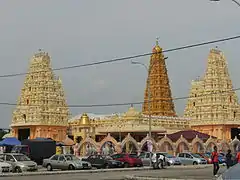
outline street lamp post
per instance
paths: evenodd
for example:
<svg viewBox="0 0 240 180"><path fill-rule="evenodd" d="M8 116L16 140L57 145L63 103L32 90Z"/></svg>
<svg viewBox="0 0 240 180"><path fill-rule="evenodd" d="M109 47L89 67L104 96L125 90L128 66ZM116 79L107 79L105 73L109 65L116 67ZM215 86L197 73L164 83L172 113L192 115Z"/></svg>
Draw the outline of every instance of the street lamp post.
<svg viewBox="0 0 240 180"><path fill-rule="evenodd" d="M151 101L151 97L152 95L150 87L150 79L148 76L147 81L147 86L148 90L147 88L148 94L148 108L149 124L149 132L148 134L151 139L152 131L152 125L151 110L151 104L150 106ZM149 75L155 63L151 65L148 69L147 65L144 64L144 63L133 61L131 61L132 64L139 65L143 66L146 70L148 74ZM151 151L150 154L150 167L152 166L151 155ZM164 60L165 60L169 57L165 57Z"/></svg>
<svg viewBox="0 0 240 180"><path fill-rule="evenodd" d="M240 2L239 2L236 0L230 0L239 6L240 8ZM219 2L221 0L211 0L209 1Z"/></svg>

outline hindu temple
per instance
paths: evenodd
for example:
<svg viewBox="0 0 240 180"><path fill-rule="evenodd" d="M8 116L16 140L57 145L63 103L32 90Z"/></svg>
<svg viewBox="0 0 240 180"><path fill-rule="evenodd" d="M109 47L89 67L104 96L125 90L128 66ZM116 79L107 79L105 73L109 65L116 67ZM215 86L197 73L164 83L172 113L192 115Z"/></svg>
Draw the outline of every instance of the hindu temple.
<svg viewBox="0 0 240 180"><path fill-rule="evenodd" d="M12 135L16 137L21 140L29 138L33 139L37 137L51 138L57 141L61 141L66 138L68 121L69 117L69 110L65 98L64 92L60 78L55 76L51 68L51 60L49 55L45 52L40 51L32 57L30 62L30 66L27 74L18 100L17 105L13 113L12 121L11 126Z"/></svg>
<svg viewBox="0 0 240 180"><path fill-rule="evenodd" d="M192 129L201 132L214 136L221 140L226 140L228 141L235 138L239 136L238 128L240 125L240 114L237 94L236 93L233 88L233 85L229 75L227 63L224 54L220 50L216 48L217 49L211 49L208 56L207 67L206 71L203 77L192 81L191 88L188 101L185 110L185 117L191 118L190 124Z"/></svg>

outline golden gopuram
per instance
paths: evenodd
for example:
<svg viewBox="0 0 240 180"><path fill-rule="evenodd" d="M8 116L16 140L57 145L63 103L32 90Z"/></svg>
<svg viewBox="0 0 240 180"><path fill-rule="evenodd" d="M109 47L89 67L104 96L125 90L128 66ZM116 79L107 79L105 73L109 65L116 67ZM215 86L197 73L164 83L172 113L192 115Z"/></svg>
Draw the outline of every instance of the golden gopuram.
<svg viewBox="0 0 240 180"><path fill-rule="evenodd" d="M62 85L60 78L56 77L52 71L50 61L50 56L44 52L40 51L32 57L30 62L30 66L23 85L19 99L18 99L16 108L13 113L12 121L11 126L11 134L21 140L29 138L32 139L38 137L47 138L51 138L57 141L62 141L66 138L68 121L69 117L69 110L66 102Z"/></svg>
<svg viewBox="0 0 240 180"><path fill-rule="evenodd" d="M192 129L201 132L214 136L221 140L229 141L233 139L239 135L238 130L239 125L240 127L240 115L238 99L236 93L233 88L232 82L229 75L226 59L224 55L221 51L217 49L211 49L208 57L207 68L203 78L199 78L192 82L189 98L185 110L185 117L191 118L190 124Z"/></svg>

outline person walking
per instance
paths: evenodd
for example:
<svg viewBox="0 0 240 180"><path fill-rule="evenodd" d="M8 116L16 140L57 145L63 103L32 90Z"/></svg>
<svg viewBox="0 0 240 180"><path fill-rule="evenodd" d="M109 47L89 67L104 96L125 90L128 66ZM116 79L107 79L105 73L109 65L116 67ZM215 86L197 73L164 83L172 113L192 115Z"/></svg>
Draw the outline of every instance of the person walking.
<svg viewBox="0 0 240 180"><path fill-rule="evenodd" d="M232 161L232 157L231 150L229 149L226 155L226 161L227 169L228 169L232 166L233 162Z"/></svg>
<svg viewBox="0 0 240 180"><path fill-rule="evenodd" d="M217 175L219 168L219 164L218 155L219 157L217 150L217 146L214 146L214 151L212 152L211 157L213 164L213 175L217 177Z"/></svg>

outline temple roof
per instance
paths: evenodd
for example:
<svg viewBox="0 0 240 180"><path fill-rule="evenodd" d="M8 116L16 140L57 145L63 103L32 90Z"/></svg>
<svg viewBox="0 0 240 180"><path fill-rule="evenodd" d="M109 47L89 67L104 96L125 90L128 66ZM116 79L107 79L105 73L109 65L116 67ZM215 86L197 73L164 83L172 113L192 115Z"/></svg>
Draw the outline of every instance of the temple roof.
<svg viewBox="0 0 240 180"><path fill-rule="evenodd" d="M124 116L127 117L138 117L141 113L136 110L132 105L125 114L124 112Z"/></svg>
<svg viewBox="0 0 240 180"><path fill-rule="evenodd" d="M202 140L203 141L205 141L211 137L210 135L203 133L193 130L182 130L184 131L179 131L175 133L171 134L169 134L166 136L174 142L176 142L180 137L181 139L181 136L185 138L186 140L190 142L195 138L196 138L196 136ZM217 137L212 137L215 138Z"/></svg>

